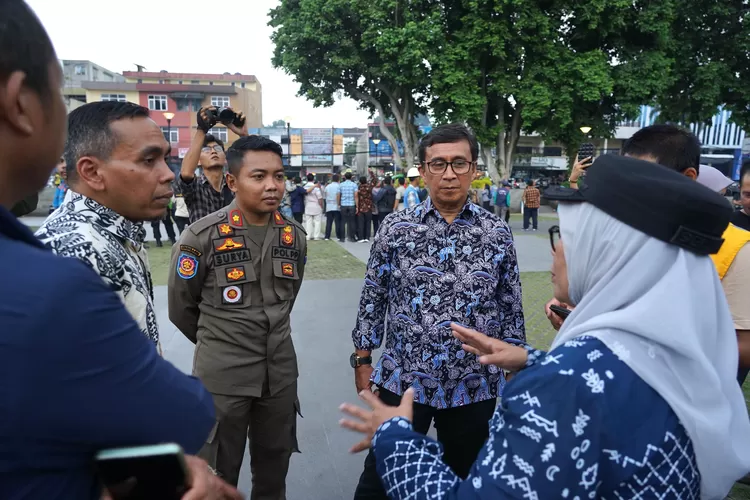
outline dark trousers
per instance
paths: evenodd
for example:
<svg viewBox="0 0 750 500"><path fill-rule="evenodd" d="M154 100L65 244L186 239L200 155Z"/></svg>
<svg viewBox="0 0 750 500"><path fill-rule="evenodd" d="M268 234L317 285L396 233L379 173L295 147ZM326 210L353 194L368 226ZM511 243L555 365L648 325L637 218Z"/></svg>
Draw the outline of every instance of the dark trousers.
<svg viewBox="0 0 750 500"><path fill-rule="evenodd" d="M427 434L433 419L439 440L445 450L443 460L460 478L466 478L489 434L489 421L495 409L496 400L492 399L459 407L439 410L426 405L414 403L413 427L416 432ZM387 496L376 468L375 454L370 450L365 460L364 469L354 495L354 500L386 500ZM378 395L383 402L391 406L398 406L402 397L381 388Z"/></svg>
<svg viewBox="0 0 750 500"><path fill-rule="evenodd" d="M303 222L303 217L304 213L302 212L295 212L293 213L293 217L298 223L302 224Z"/></svg>
<svg viewBox="0 0 750 500"><path fill-rule="evenodd" d="M538 208L532 208L524 207L524 220L523 224L526 231L529 227L529 219L533 220L533 229L537 230L538 226Z"/></svg>
<svg viewBox="0 0 750 500"><path fill-rule="evenodd" d="M377 235L378 230L380 225L380 221L382 220L380 214L373 214L372 217L373 232L373 236Z"/></svg>
<svg viewBox="0 0 750 500"><path fill-rule="evenodd" d="M291 454L299 451L296 435L298 405L297 400L297 384L295 382L274 395L269 395L267 387L260 398L212 394L216 413L216 423L199 454L231 486L237 486L247 439L250 443L250 465L252 476L252 500L282 500L286 499L285 482Z"/></svg>
<svg viewBox="0 0 750 500"><path fill-rule="evenodd" d="M171 212L169 210L163 220L151 221L151 225L154 235L157 244L161 244L162 238L160 227L163 222L169 239L173 244L176 242L176 237L173 224Z"/></svg>
<svg viewBox="0 0 750 500"><path fill-rule="evenodd" d="M351 241L356 241L356 210L354 206L341 206L341 214L343 221L344 226L346 230L346 235L342 230L342 235L346 237Z"/></svg>
<svg viewBox="0 0 750 500"><path fill-rule="evenodd" d="M182 233L187 225L189 225L189 219L188 217L184 217L174 216L174 221L177 226L179 233Z"/></svg>
<svg viewBox="0 0 750 500"><path fill-rule="evenodd" d="M368 240L370 239L372 219L373 214L371 212L363 213L361 211L357 217L358 223L358 233L359 239L364 239Z"/></svg>
<svg viewBox="0 0 750 500"><path fill-rule="evenodd" d="M326 218L325 239L331 239L332 229L335 223L335 234L337 239L341 240L345 239L344 238L341 222L341 212L337 210L335 211L330 211L326 212Z"/></svg>

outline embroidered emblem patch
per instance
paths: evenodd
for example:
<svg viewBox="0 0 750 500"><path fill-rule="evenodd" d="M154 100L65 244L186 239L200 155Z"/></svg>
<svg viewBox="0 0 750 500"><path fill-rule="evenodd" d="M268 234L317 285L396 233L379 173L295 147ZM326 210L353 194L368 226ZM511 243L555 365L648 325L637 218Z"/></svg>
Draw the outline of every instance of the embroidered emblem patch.
<svg viewBox="0 0 750 500"><path fill-rule="evenodd" d="M281 269L282 269L282 273L284 276L288 276L293 277L294 275L294 265L291 263L283 263Z"/></svg>
<svg viewBox="0 0 750 500"><path fill-rule="evenodd" d="M233 229L230 225L225 223L226 224L223 224L219 225L219 231L220 235L225 236L229 236L234 234L234 230Z"/></svg>
<svg viewBox="0 0 750 500"><path fill-rule="evenodd" d="M194 256L182 253L178 259L177 268L177 275L183 279L190 279L194 277L197 273L198 268L199 264L198 260Z"/></svg>
<svg viewBox="0 0 750 500"><path fill-rule="evenodd" d="M286 223L284 219L281 214L277 211L275 212L274 213L274 221L276 225L285 225Z"/></svg>
<svg viewBox="0 0 750 500"><path fill-rule="evenodd" d="M242 227L243 223L242 214L240 210L235 209L230 212L230 220L233 225L236 226Z"/></svg>
<svg viewBox="0 0 750 500"><path fill-rule="evenodd" d="M235 282L240 280L244 278L245 274L244 267L240 266L241 267L237 267L231 268L226 270L226 277L229 282Z"/></svg>
<svg viewBox="0 0 750 500"><path fill-rule="evenodd" d="M285 246L290 247L294 246L294 234L293 230L291 226L287 226L283 228L281 235L281 244Z"/></svg>
<svg viewBox="0 0 750 500"><path fill-rule="evenodd" d="M234 250L239 249L244 247L243 243L230 237L231 238L226 238L215 241L215 251L220 252Z"/></svg>
<svg viewBox="0 0 750 500"><path fill-rule="evenodd" d="M223 289L223 298L226 303L232 304L237 303L241 300L242 296L242 292L239 286L230 286Z"/></svg>

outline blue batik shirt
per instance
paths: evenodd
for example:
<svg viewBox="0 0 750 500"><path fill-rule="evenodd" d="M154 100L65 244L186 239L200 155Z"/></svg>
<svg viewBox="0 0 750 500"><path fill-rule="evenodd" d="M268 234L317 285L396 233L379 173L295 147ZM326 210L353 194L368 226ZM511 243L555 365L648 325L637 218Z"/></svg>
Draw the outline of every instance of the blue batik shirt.
<svg viewBox="0 0 750 500"><path fill-rule="evenodd" d="M384 220L373 244L364 283L353 339L356 349L371 350L380 347L388 323L386 346L373 372L372 382L400 396L410 386L416 390L415 401L441 409L497 398L505 379L497 367L480 365L475 356L466 353L451 333L450 324L455 322L477 330L497 339L525 340L519 272L512 238L507 225L498 217L469 202L451 225L442 217L428 199L415 207L391 214Z"/></svg>
<svg viewBox="0 0 750 500"><path fill-rule="evenodd" d="M355 193L358 192L358 187L355 183L350 180L347 180L340 184L341 202L341 207L355 207Z"/></svg>
<svg viewBox="0 0 750 500"><path fill-rule="evenodd" d="M612 351L597 338L578 337L549 353L534 351L530 352L528 366L509 383L490 423L490 434L466 480L461 480L442 460L442 446L435 440L413 431L409 421L399 417L381 424L373 439L377 468L390 499L421 500L439 498L444 500L513 499L545 500L550 499L616 499L697 500L700 496L700 477L691 441L676 415L664 399L632 371L620 358L626 359L628 352L615 344Z"/></svg>

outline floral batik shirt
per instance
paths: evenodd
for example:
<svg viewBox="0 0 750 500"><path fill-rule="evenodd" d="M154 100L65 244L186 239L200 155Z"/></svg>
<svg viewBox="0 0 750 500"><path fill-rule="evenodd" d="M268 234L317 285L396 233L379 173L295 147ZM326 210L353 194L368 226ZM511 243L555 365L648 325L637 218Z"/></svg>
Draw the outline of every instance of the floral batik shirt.
<svg viewBox="0 0 750 500"><path fill-rule="evenodd" d="M496 398L501 391L505 378L495 366L482 366L474 355L467 354L451 333L450 323L454 322L482 332L494 338L523 343L525 339L519 272L513 241L508 226L500 218L469 202L450 225L434 207L429 199L415 207L389 215L383 222L374 242L367 268L353 340L356 349L371 350L380 347L387 329L386 346L373 372L372 381L387 390L400 395L411 386L416 390L415 401L440 409L455 407Z"/></svg>
<svg viewBox="0 0 750 500"><path fill-rule="evenodd" d="M55 253L61 256L77 258L93 269L118 295L144 335L158 345L159 335L153 299L153 289L147 252L143 244L146 234L142 223L135 223L93 200L73 191L69 190L62 205L47 219L35 235Z"/></svg>
<svg viewBox="0 0 750 500"><path fill-rule="evenodd" d="M490 423L490 434L467 478L462 481L442 460L442 446L435 440L413 431L409 421L399 417L381 424L373 439L378 471L390 499L424 500L429 499L520 499L537 500L560 499L618 499L697 500L700 496L700 478L692 444L684 428L666 401L630 369L618 356L626 356L627 352L614 353L597 338L580 336L549 353L531 351L528 365L508 385Z"/></svg>

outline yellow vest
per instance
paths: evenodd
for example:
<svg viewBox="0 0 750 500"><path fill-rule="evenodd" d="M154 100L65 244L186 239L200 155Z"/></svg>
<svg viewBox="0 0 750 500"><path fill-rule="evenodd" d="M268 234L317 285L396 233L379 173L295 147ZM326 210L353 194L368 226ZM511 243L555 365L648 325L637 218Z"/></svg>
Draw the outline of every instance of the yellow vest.
<svg viewBox="0 0 750 500"><path fill-rule="evenodd" d="M730 267L733 261L738 253L746 243L750 242L750 232L737 227L730 223L722 236L724 241L719 251L711 256L719 275L721 281Z"/></svg>

